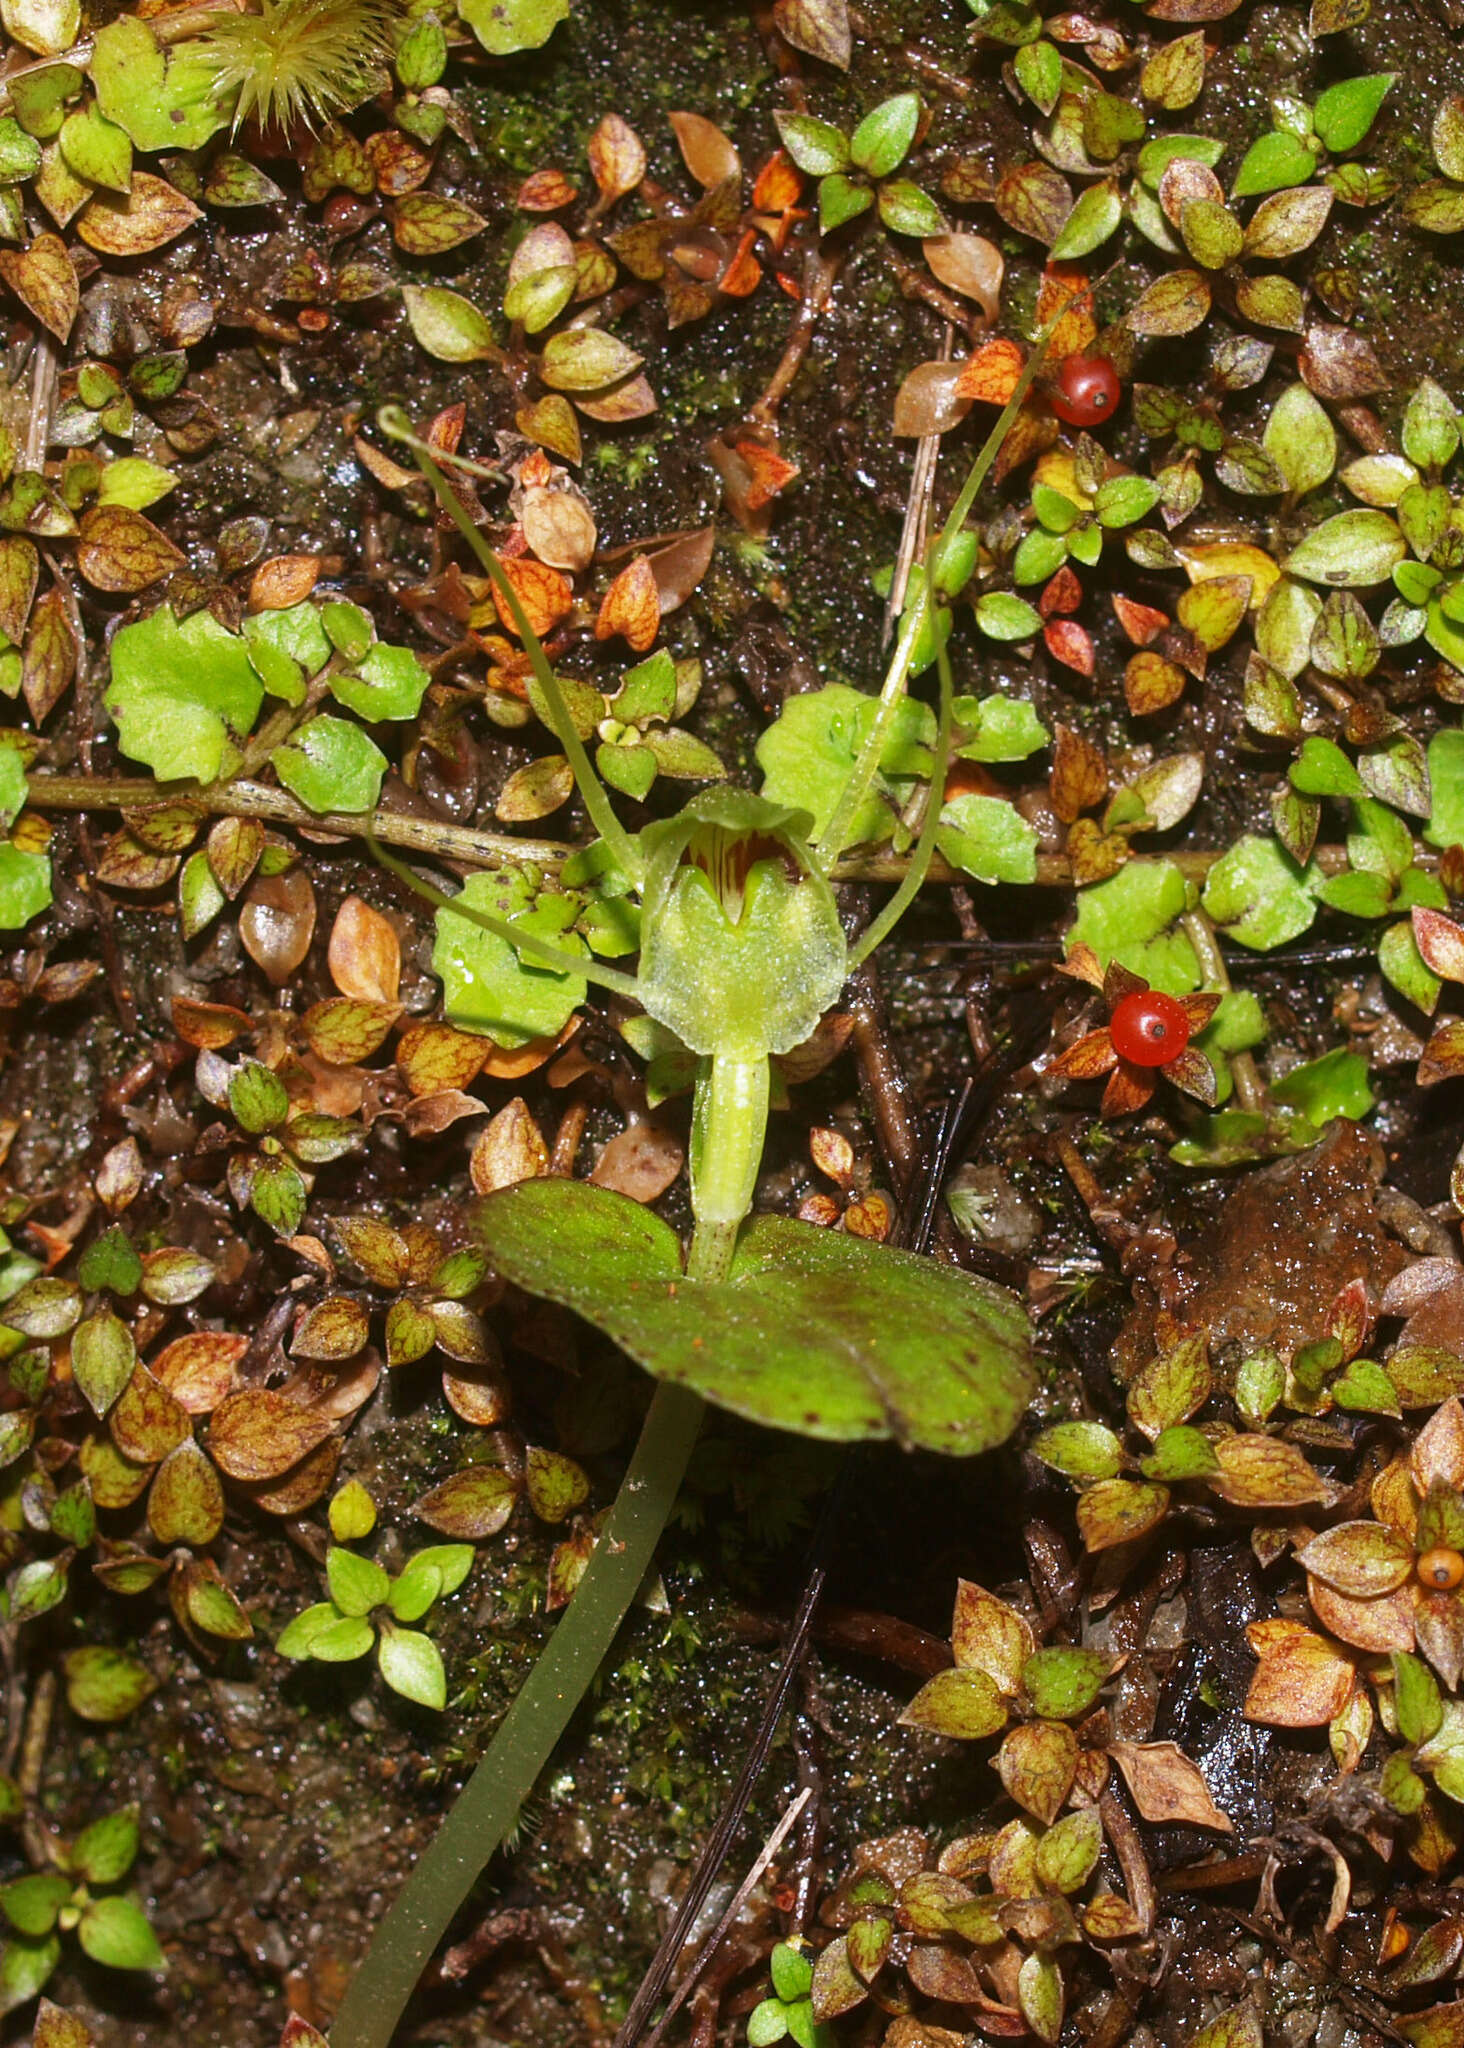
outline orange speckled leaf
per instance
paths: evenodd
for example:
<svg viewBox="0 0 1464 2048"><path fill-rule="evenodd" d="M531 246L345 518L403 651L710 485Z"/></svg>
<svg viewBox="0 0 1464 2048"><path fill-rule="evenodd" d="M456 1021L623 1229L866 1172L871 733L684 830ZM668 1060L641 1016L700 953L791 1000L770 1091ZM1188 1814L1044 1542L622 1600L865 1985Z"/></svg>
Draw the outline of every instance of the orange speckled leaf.
<svg viewBox="0 0 1464 2048"><path fill-rule="evenodd" d="M995 338L983 344L962 365L956 388L957 395L975 402L1003 406L1009 401L1020 377L1024 364L1022 351L1015 342L1005 338Z"/></svg>
<svg viewBox="0 0 1464 2048"><path fill-rule="evenodd" d="M636 653L645 653L654 644L660 624L661 610L656 580L648 559L638 554L616 577L606 593L597 617L594 631L597 641L621 635Z"/></svg>
<svg viewBox="0 0 1464 2048"><path fill-rule="evenodd" d="M528 557L508 558L499 555L498 561L506 579L512 587L533 632L543 640L573 608L573 593L567 580L557 571ZM495 587L494 604L499 620L506 630L517 633L518 626Z"/></svg>

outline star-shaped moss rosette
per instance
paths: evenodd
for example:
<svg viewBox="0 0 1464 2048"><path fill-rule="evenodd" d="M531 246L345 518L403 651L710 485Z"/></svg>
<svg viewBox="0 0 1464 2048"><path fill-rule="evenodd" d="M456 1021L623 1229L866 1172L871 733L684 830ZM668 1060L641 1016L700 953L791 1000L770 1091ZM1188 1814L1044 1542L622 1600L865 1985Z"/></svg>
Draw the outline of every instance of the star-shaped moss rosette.
<svg viewBox="0 0 1464 2048"><path fill-rule="evenodd" d="M1407 1456L1398 1456L1374 1481L1370 1495L1374 1519L1343 1522L1311 1538L1296 1554L1308 1574L1308 1599L1318 1619L1336 1637L1358 1649L1381 1654L1418 1651L1450 1690L1457 1688L1464 1665L1464 1406L1457 1396L1443 1402L1420 1432Z"/></svg>
<svg viewBox="0 0 1464 2048"><path fill-rule="evenodd" d="M1099 1114L1107 1120L1147 1107L1159 1073L1210 1108L1217 1103L1217 1081L1209 1060L1189 1040L1209 1023L1222 998L1219 992L1198 992L1176 997L1152 988L1148 982L1112 960L1105 973L1091 947L1078 943L1060 970L1099 989L1109 1010L1109 1023L1085 1034L1058 1056L1048 1071L1067 1080L1091 1080L1108 1076Z"/></svg>

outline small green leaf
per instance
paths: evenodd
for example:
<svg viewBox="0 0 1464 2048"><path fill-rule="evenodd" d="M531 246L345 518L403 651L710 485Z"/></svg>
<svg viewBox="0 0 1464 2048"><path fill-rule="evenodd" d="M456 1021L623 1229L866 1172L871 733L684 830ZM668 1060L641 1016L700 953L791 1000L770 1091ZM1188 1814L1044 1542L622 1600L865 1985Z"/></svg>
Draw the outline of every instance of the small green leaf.
<svg viewBox="0 0 1464 2048"><path fill-rule="evenodd" d="M297 729L288 743L275 749L269 757L283 786L315 813L362 813L374 808L388 763L385 755L361 728L327 714L319 714Z"/></svg>
<svg viewBox="0 0 1464 2048"><path fill-rule="evenodd" d="M508 56L524 50L541 48L556 27L570 15L569 0L457 0L457 14L471 28L484 49L494 56Z"/></svg>
<svg viewBox="0 0 1464 2048"><path fill-rule="evenodd" d="M1031 705L1024 700L990 695L985 698L957 697L952 710L958 733L957 757L989 763L1025 760L1048 745L1050 736ZM977 606L977 619L983 630L998 638L1025 637L1005 630L995 632L981 608L989 601L984 597ZM1015 613L1004 608L999 619L1003 629L1017 624ZM1023 605L1023 600L1011 599L1013 605Z"/></svg>
<svg viewBox="0 0 1464 2048"><path fill-rule="evenodd" d="M47 1982L60 1959L61 1949L59 1938L53 1933L37 1938L15 1938L6 1943L0 1958L0 2014L12 2011L37 1995Z"/></svg>
<svg viewBox="0 0 1464 2048"><path fill-rule="evenodd" d="M392 1583L380 1565L343 1548L332 1546L326 1554L326 1576L331 1599L343 1615L360 1618L386 1602Z"/></svg>
<svg viewBox="0 0 1464 2048"><path fill-rule="evenodd" d="M111 1884L119 1881L131 1866L137 1854L140 1842L139 1809L134 1803L93 1823L75 1837L71 1852L71 1867L89 1884Z"/></svg>
<svg viewBox="0 0 1464 2048"><path fill-rule="evenodd" d="M1040 1432L1031 1443L1032 1454L1044 1463L1072 1478L1094 1480L1116 1477L1123 1468L1124 1460L1120 1439L1103 1424L1090 1421L1072 1421L1054 1425Z"/></svg>
<svg viewBox="0 0 1464 2048"><path fill-rule="evenodd" d="M813 1968L806 1955L790 1942L779 1942L774 1947L768 1963L774 1991L780 1999L789 2003L808 1996L813 1982Z"/></svg>
<svg viewBox="0 0 1464 2048"><path fill-rule="evenodd" d="M784 148L797 166L808 175L820 178L848 170L851 160L849 141L843 132L829 123L806 115L778 111L773 116Z"/></svg>
<svg viewBox="0 0 1464 2048"><path fill-rule="evenodd" d="M1337 513L1313 528L1281 564L1286 573L1312 582L1335 586L1365 587L1386 581L1407 552L1407 544L1396 520L1381 509L1365 508Z"/></svg>
<svg viewBox="0 0 1464 2048"><path fill-rule="evenodd" d="M1088 187L1078 199L1062 225L1051 247L1051 260L1075 260L1088 255L1101 246L1117 230L1122 218L1122 203L1116 181L1107 180Z"/></svg>
<svg viewBox="0 0 1464 2048"><path fill-rule="evenodd" d="M1409 460L1425 471L1439 472L1448 464L1460 446L1460 430L1457 412L1447 394L1432 378L1425 377L1420 382L1409 401L1403 420L1402 437L1404 451Z"/></svg>
<svg viewBox="0 0 1464 2048"><path fill-rule="evenodd" d="M1369 1083L1367 1060L1361 1055L1339 1048L1293 1068L1272 1085L1272 1096L1285 1105L1298 1109L1317 1126L1337 1116L1356 1120L1368 1115L1376 1101Z"/></svg>
<svg viewBox="0 0 1464 2048"><path fill-rule="evenodd" d="M1009 1711L994 1681L983 1669L963 1668L938 1672L921 1688L900 1718L902 1724L959 1740L980 1740L999 1731L1007 1721Z"/></svg>
<svg viewBox="0 0 1464 2048"><path fill-rule="evenodd" d="M1312 735L1305 740L1298 756L1289 770L1289 778L1293 787L1302 795L1362 797L1365 793L1364 785L1353 764L1336 744L1322 736Z"/></svg>
<svg viewBox="0 0 1464 2048"><path fill-rule="evenodd" d="M112 1968L139 1971L160 1971L167 1967L165 1956L141 1908L127 1897L109 1897L93 1900L83 1912L76 1931L83 1950L94 1961Z"/></svg>
<svg viewBox="0 0 1464 2048"><path fill-rule="evenodd" d="M1232 196L1237 198L1258 195L1305 184L1311 179L1316 167L1316 157L1297 136L1279 128L1261 136L1249 149L1242 161L1232 187Z"/></svg>
<svg viewBox="0 0 1464 2048"><path fill-rule="evenodd" d="M431 967L443 982L445 1015L456 1028L483 1035L510 1049L558 1032L585 998L587 986L582 978L525 962L509 942L468 919L439 908ZM470 875L461 893L461 901L505 920L573 955L586 952L583 940L566 928L576 915L577 899L547 894L532 898L527 884L515 870Z"/></svg>
<svg viewBox="0 0 1464 2048"><path fill-rule="evenodd" d="M424 351L437 360L458 363L502 358L488 319L469 299L444 287L402 285L403 299L413 334Z"/></svg>
<svg viewBox="0 0 1464 2048"><path fill-rule="evenodd" d="M948 223L937 205L919 186L907 179L890 179L881 183L878 189L878 207L881 220L890 231L924 240L947 233Z"/></svg>
<svg viewBox="0 0 1464 2048"><path fill-rule="evenodd" d="M1443 1721L1443 1705L1437 1681L1428 1667L1420 1658L1405 1652L1393 1652L1392 1657L1395 1708L1399 1733L1407 1743L1416 1747L1430 1740L1438 1731Z"/></svg>
<svg viewBox="0 0 1464 2048"><path fill-rule="evenodd" d="M1290 385L1273 406L1263 438L1263 447L1285 477L1287 488L1298 496L1327 482L1335 465L1337 447L1336 434L1329 415L1304 383L1298 382Z"/></svg>
<svg viewBox="0 0 1464 2048"><path fill-rule="evenodd" d="M1037 833L1029 821L1006 800L968 792L953 799L943 807L936 840L939 851L956 868L982 882L1030 883L1036 876Z"/></svg>
<svg viewBox="0 0 1464 2048"><path fill-rule="evenodd" d="M1203 893L1204 908L1215 923L1238 943L1259 951L1274 948L1308 929L1316 913L1312 869L1301 869L1274 839L1243 834L1211 870Z"/></svg>
<svg viewBox="0 0 1464 2048"><path fill-rule="evenodd" d="M1112 1659L1100 1652L1074 1648L1056 1647L1035 1651L1022 1668L1022 1685L1034 1713L1042 1719L1075 1720L1090 1710L1110 1672Z"/></svg>
<svg viewBox="0 0 1464 2048"><path fill-rule="evenodd" d="M24 1876L0 1887L0 1909L15 1932L33 1939L46 1935L52 1930L62 1907L70 1898L73 1888L72 1881L58 1872Z"/></svg>
<svg viewBox="0 0 1464 2048"><path fill-rule="evenodd" d="M867 114L856 128L849 142L849 155L855 165L873 179L886 179L904 159L914 139L921 115L921 102L917 93L906 92L884 100Z"/></svg>
<svg viewBox="0 0 1464 2048"><path fill-rule="evenodd" d="M416 718L431 676L411 649L377 643L355 662L354 673L334 673L329 680L330 691L342 703L366 720L398 720Z"/></svg>
<svg viewBox="0 0 1464 2048"><path fill-rule="evenodd" d="M1323 90L1313 105L1312 114L1315 131L1332 154L1341 154L1357 146L1367 134L1393 81L1394 73L1379 73L1337 82Z"/></svg>
<svg viewBox="0 0 1464 2048"><path fill-rule="evenodd" d="M378 1648L378 1666L387 1684L401 1696L425 1707L440 1710L446 1706L446 1677L440 1654L431 1637L384 1622Z"/></svg>

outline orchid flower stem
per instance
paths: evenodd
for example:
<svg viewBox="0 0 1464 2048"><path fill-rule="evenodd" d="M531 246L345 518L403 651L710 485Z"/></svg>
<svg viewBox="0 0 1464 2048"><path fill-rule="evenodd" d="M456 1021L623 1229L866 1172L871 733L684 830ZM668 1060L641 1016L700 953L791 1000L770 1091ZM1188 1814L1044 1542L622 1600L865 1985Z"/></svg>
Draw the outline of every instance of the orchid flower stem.
<svg viewBox="0 0 1464 2048"><path fill-rule="evenodd" d="M629 1468L583 1577L566 1610L455 1803L384 1917L342 2001L329 2036L333 2048L388 2048L419 1977L476 1880L509 1834L542 1769L591 1686L651 1565L700 1429L704 1405L698 1395L664 1382L654 1392Z"/></svg>
<svg viewBox="0 0 1464 2048"><path fill-rule="evenodd" d="M421 1973L477 1878L506 1838L549 1757L590 1688L649 1569L687 1468L705 1409L700 1396L663 1382L653 1395L632 1460L591 1558L568 1607L491 1740L489 1747L381 1923L346 1994L331 2032L332 2048L387 2048ZM700 1177L693 1175L697 1221L685 1263L688 1282L715 1283L726 1279L761 1157L767 1117L768 1061L711 1060L698 1081L695 1118L702 1135Z"/></svg>

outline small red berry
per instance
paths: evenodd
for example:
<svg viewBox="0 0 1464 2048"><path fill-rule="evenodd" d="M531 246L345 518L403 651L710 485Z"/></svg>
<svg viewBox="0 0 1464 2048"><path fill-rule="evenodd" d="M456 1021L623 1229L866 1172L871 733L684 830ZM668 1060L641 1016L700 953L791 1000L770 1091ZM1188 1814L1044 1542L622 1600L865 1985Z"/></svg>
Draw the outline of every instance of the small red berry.
<svg viewBox="0 0 1464 2048"><path fill-rule="evenodd" d="M1190 1035L1189 1017L1180 1001L1158 990L1141 990L1125 995L1114 1008L1109 1025L1114 1049L1121 1059L1141 1067L1159 1067L1173 1060L1186 1050Z"/></svg>
<svg viewBox="0 0 1464 2048"><path fill-rule="evenodd" d="M1074 354L1064 359L1048 392L1049 405L1057 417L1073 427L1089 428L1106 422L1115 412L1121 396L1121 384L1112 362L1105 357Z"/></svg>

